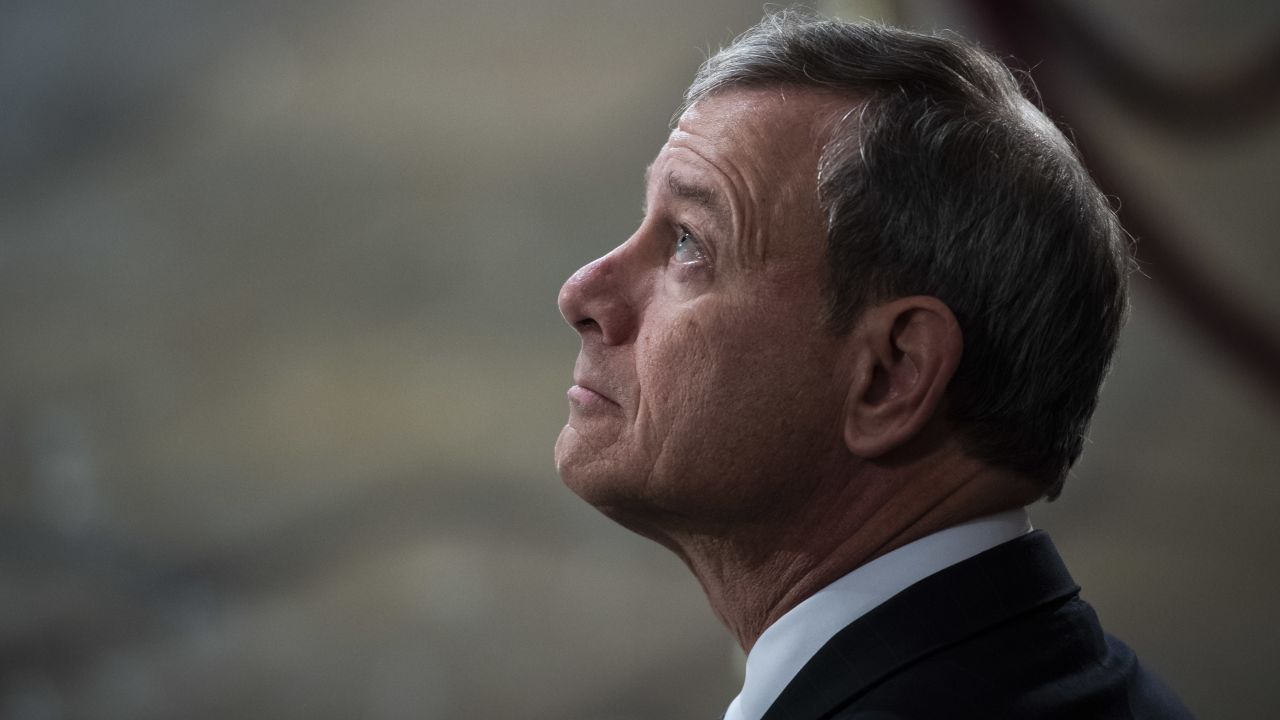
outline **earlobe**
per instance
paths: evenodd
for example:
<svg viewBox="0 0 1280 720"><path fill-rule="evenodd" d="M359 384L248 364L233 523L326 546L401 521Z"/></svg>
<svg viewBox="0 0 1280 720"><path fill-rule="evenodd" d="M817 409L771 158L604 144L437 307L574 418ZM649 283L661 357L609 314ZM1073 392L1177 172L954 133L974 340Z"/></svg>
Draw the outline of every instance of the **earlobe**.
<svg viewBox="0 0 1280 720"><path fill-rule="evenodd" d="M959 325L950 309L936 297L912 296L891 301L867 310L850 334L850 381L844 419L844 439L849 450L860 458L873 459L908 443L919 434L940 409L946 389L958 366L963 349L963 340Z"/></svg>

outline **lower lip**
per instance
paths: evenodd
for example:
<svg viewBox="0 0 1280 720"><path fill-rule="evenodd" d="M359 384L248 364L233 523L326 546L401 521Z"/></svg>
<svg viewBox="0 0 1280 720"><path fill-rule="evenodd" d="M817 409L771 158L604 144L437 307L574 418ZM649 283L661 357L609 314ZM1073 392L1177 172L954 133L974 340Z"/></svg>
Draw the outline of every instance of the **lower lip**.
<svg viewBox="0 0 1280 720"><path fill-rule="evenodd" d="M577 385L573 385L568 390L567 395L569 400L572 404L587 408L596 408L617 407L617 404L600 394L587 388Z"/></svg>

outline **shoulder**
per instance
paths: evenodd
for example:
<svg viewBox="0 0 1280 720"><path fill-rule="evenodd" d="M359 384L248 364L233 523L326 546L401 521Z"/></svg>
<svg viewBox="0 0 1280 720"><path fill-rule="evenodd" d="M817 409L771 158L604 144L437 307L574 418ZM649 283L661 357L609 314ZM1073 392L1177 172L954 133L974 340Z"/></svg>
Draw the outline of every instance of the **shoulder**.
<svg viewBox="0 0 1280 720"><path fill-rule="evenodd" d="M1191 717L1172 692L1145 669L1127 646L1104 633L1093 609L1085 602L1047 534L1035 531L940 571L908 588L837 633L805 665L772 706L766 719L825 718L870 720L933 718L997 720L1001 718L1083 720L1183 720Z"/></svg>
<svg viewBox="0 0 1280 720"><path fill-rule="evenodd" d="M945 708L947 718L1025 718L1073 720L1179 720L1192 718L1171 691L1145 669L1127 646L1103 632L1091 607L1076 595L1016 617L960 642L939 649L878 683L833 717L842 720L874 720L934 718Z"/></svg>

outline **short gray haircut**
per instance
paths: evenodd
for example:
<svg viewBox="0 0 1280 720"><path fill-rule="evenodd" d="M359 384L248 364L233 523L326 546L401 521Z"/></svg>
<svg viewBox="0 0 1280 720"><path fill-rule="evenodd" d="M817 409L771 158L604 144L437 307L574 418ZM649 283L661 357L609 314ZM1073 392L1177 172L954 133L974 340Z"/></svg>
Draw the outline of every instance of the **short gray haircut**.
<svg viewBox="0 0 1280 720"><path fill-rule="evenodd" d="M958 428L968 451L992 465L1009 468L1038 482L1050 500L1059 494L1070 467L1077 461L1128 308L1126 281L1133 267L1131 244L1108 201L1093 182L1072 145L1025 94L1016 77L995 57L954 35L927 35L876 24L843 23L792 10L772 14L703 63L686 94L682 110L708 95L737 87L811 87L850 97L850 113L836 125L816 167L819 199L827 217L828 321L833 332L848 332L865 308L898 297L927 294L943 301L957 317L964 337L963 357L946 393L945 413Z"/></svg>

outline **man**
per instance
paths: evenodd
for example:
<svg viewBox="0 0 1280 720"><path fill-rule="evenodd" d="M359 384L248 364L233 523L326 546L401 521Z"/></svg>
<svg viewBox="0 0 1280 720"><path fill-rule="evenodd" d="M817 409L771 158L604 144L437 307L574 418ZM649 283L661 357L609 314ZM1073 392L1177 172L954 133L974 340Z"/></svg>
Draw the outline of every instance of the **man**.
<svg viewBox="0 0 1280 720"><path fill-rule="evenodd" d="M1127 242L1116 218L1062 134L1025 98L1008 70L990 56L958 40L782 13L772 16L705 63L687 93L679 121L647 173L645 218L630 239L574 274L560 291L560 310L581 336L568 422L555 445L558 471L571 489L617 522L672 549L696 575L717 615L748 653L745 685L725 715L732 720L831 718L1184 718L1190 715L1120 642L1104 635L1045 534L1031 531L1024 505L1057 494L1080 446L1126 310Z"/></svg>

